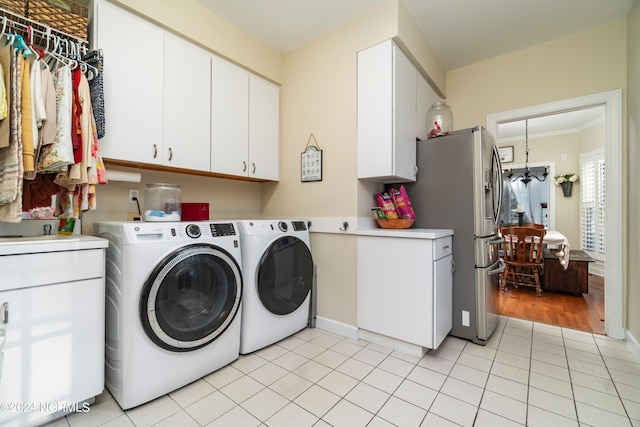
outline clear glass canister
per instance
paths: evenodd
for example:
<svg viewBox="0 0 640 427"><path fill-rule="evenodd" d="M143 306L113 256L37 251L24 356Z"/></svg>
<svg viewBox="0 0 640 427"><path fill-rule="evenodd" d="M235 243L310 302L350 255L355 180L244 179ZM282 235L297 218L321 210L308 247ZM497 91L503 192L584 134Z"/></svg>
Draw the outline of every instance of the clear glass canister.
<svg viewBox="0 0 640 427"><path fill-rule="evenodd" d="M432 105L427 112L426 120L427 138L431 138L439 136L447 135L453 131L453 117L451 108L442 100L440 100Z"/></svg>
<svg viewBox="0 0 640 427"><path fill-rule="evenodd" d="M144 203L145 207L144 218L145 221L181 221L181 191L180 186L176 184L158 183L151 183L145 185L145 194Z"/></svg>

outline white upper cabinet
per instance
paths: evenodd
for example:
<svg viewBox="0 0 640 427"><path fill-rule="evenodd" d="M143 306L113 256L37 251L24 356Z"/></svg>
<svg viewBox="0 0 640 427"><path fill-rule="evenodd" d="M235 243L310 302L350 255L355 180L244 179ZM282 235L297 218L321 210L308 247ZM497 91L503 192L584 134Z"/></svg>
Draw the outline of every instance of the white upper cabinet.
<svg viewBox="0 0 640 427"><path fill-rule="evenodd" d="M239 67L214 57L212 71L212 111L211 123L212 129L211 170L215 172L263 180L278 180L279 174L278 166L279 158L279 87Z"/></svg>
<svg viewBox="0 0 640 427"><path fill-rule="evenodd" d="M406 56L394 42L389 40L358 53L358 178L371 180L384 183L416 181L416 165L417 83L417 70Z"/></svg>
<svg viewBox="0 0 640 427"><path fill-rule="evenodd" d="M94 48L101 48L105 54L104 88L106 127L106 132L100 143L101 153L104 158L157 164L161 164L162 160L163 126L163 31L146 21L107 2L98 2L97 7L98 20L95 20L97 44Z"/></svg>
<svg viewBox="0 0 640 427"><path fill-rule="evenodd" d="M211 97L211 54L204 50L182 39L166 33L164 46L163 127L163 146L162 163L168 166L205 171L210 171L210 119Z"/></svg>
<svg viewBox="0 0 640 427"><path fill-rule="evenodd" d="M249 88L249 73L243 69L219 58L212 58L212 93L211 126L212 133L211 146L211 171L219 173L242 176L248 176Z"/></svg>
<svg viewBox="0 0 640 427"><path fill-rule="evenodd" d="M279 177L279 87L257 76L251 75L249 81L249 177L278 181Z"/></svg>
<svg viewBox="0 0 640 427"><path fill-rule="evenodd" d="M105 57L104 87L106 114L106 131L101 143L102 156L108 160L136 163L142 167L154 165L260 180L278 180L279 142L279 87L137 16L106 1L95 1L94 47L103 49Z"/></svg>

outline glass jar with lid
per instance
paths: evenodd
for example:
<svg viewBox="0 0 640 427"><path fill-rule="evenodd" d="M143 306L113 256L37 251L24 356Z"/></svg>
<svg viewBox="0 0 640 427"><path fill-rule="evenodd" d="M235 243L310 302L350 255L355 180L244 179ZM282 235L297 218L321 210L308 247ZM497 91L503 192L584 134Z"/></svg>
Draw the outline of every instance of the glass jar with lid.
<svg viewBox="0 0 640 427"><path fill-rule="evenodd" d="M180 186L176 184L160 183L150 183L145 185L145 194L144 203L145 207L144 218L145 221L181 221L181 191Z"/></svg>
<svg viewBox="0 0 640 427"><path fill-rule="evenodd" d="M441 100L431 105L427 113L426 119L427 139L450 134L453 130L453 117L451 108L446 104L444 100Z"/></svg>

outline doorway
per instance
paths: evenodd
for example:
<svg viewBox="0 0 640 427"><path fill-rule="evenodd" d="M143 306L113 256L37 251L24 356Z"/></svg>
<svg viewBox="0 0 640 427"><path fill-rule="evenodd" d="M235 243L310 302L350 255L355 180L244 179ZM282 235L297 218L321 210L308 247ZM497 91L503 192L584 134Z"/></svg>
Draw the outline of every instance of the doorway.
<svg viewBox="0 0 640 427"><path fill-rule="evenodd" d="M605 333L612 338L624 339L622 300L622 249L623 243L622 220L622 90L615 90L556 102L493 114L487 116L487 128L494 135L498 135L498 126L502 124L599 106L604 107L605 115L605 161L607 165L606 174L606 188L607 196L605 208L607 216L606 229L606 261L605 280L606 286L604 291L605 307Z"/></svg>

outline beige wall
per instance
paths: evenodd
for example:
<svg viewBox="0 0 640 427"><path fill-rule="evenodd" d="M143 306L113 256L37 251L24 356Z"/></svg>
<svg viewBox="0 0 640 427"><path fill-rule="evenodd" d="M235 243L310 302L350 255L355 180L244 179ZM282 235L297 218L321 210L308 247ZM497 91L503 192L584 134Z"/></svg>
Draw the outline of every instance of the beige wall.
<svg viewBox="0 0 640 427"><path fill-rule="evenodd" d="M127 221L127 212L137 212L136 205L128 203L128 189L134 188L139 190L141 201L140 209L144 212L144 194L145 184L161 182L177 184L181 186L182 202L204 202L209 203L210 215L211 219L248 219L260 217L261 188L259 183L163 172L142 170L141 175L141 183L113 181L106 185L97 185L97 210L88 212L83 215L82 230L85 234L93 234L93 223L99 221ZM131 172L138 172L138 169L120 168L111 168L107 169Z"/></svg>
<svg viewBox="0 0 640 427"><path fill-rule="evenodd" d="M481 124L486 126L486 115L562 100L626 87L626 20L620 20L608 25L519 51L448 72L447 77L447 102L453 110L455 129L461 129Z"/></svg>
<svg viewBox="0 0 640 427"><path fill-rule="evenodd" d="M625 195L628 201L628 220L627 229L629 233L628 244L626 252L628 266L627 275L628 284L627 301L627 328L636 339L640 341L640 265L638 261L640 257L640 171L638 167L640 163L640 1L636 0L628 16L627 33L627 61L628 83L626 103L628 122L628 152L626 158L626 164L628 171L628 187Z"/></svg>

